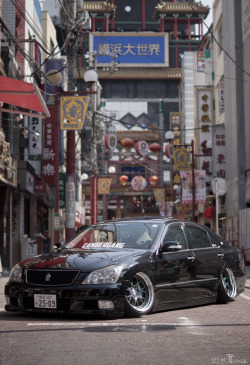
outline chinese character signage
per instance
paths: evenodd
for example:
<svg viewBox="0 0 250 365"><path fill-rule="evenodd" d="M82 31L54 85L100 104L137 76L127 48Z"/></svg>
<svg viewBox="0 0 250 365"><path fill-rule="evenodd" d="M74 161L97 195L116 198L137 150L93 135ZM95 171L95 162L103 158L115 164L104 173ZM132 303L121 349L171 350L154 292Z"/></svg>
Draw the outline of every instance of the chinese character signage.
<svg viewBox="0 0 250 365"><path fill-rule="evenodd" d="M81 130L83 127L83 125L88 108L90 97L88 96L84 96L78 97L74 96L71 96L67 97L62 97L61 100L60 105L61 111L60 109L61 119L61 129L64 130Z"/></svg>
<svg viewBox="0 0 250 365"><path fill-rule="evenodd" d="M171 130L174 134L173 146L174 145L180 145L181 143L181 113L177 112L171 112L170 115L170 124Z"/></svg>
<svg viewBox="0 0 250 365"><path fill-rule="evenodd" d="M219 177L225 179L226 177L226 172L225 165L226 167L225 151L226 147L225 132L225 127L222 125L216 125L213 130L213 142L214 140L213 155L214 155L213 164L214 176Z"/></svg>
<svg viewBox="0 0 250 365"><path fill-rule="evenodd" d="M220 81L218 85L219 99L219 109L220 113L223 113L225 110L225 104L224 87L224 80L223 80L221 81Z"/></svg>
<svg viewBox="0 0 250 365"><path fill-rule="evenodd" d="M150 33L102 33L99 35L95 33L90 35L90 52L96 52L97 56L96 63L100 66L104 67L113 62L119 62L119 67L138 66L146 66L150 67L155 66L163 66L168 67L169 63L168 48L169 50L168 39L168 33Z"/></svg>
<svg viewBox="0 0 250 365"><path fill-rule="evenodd" d="M55 179L59 177L57 175L58 171L58 166L59 162L58 159L59 143L58 138L59 134L58 119L58 112L57 108L51 107L50 110L50 117L45 119L44 124L44 139L43 162L43 180L50 185L55 185Z"/></svg>
<svg viewBox="0 0 250 365"><path fill-rule="evenodd" d="M205 170L206 174L206 179L208 182L211 181L213 175L212 166L212 158L211 149L208 143L212 143L212 135L213 115L212 88L206 88L202 89L197 89L197 113L198 117L199 143L199 149L198 153L199 157L199 170Z"/></svg>
<svg viewBox="0 0 250 365"><path fill-rule="evenodd" d="M42 158L42 151L43 143L42 139L43 133L42 134L43 129L42 122L42 118L34 117L30 117L29 120L29 160L41 160Z"/></svg>
<svg viewBox="0 0 250 365"><path fill-rule="evenodd" d="M197 72L205 72L205 52L197 52Z"/></svg>
<svg viewBox="0 0 250 365"><path fill-rule="evenodd" d="M66 174L62 172L60 172L59 175L59 208L61 209L65 208L66 196Z"/></svg>

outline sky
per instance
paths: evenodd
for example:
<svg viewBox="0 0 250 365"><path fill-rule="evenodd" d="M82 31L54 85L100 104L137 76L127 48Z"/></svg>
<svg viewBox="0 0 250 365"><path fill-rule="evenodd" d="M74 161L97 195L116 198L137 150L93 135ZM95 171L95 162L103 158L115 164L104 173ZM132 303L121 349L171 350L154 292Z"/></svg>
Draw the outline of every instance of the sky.
<svg viewBox="0 0 250 365"><path fill-rule="evenodd" d="M207 18L205 20L206 25L209 27L213 21L212 15L213 11L213 5L212 7L214 0L201 0L201 2L205 7L207 4L210 8L209 14ZM206 33L207 29L205 29L206 27L204 26L204 33Z"/></svg>

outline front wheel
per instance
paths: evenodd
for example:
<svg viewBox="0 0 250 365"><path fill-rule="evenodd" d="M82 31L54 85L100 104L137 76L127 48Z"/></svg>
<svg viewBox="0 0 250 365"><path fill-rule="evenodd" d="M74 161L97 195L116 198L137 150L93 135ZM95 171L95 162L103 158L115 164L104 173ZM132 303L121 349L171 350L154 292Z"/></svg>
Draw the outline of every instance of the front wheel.
<svg viewBox="0 0 250 365"><path fill-rule="evenodd" d="M154 290L152 282L149 278L145 273L139 272L134 275L130 280L126 288L125 301L125 315L136 317L145 314L149 313L152 309L154 301Z"/></svg>
<svg viewBox="0 0 250 365"><path fill-rule="evenodd" d="M231 269L227 268L225 268L222 273L220 279L218 288L217 301L217 302L222 303L226 303L232 301L233 301L237 294L237 287L235 277Z"/></svg>

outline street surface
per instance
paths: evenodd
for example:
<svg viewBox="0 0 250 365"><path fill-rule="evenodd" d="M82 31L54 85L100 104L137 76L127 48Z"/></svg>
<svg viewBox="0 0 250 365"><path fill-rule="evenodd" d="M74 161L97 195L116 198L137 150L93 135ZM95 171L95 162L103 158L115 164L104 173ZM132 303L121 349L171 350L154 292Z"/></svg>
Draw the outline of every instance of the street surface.
<svg viewBox="0 0 250 365"><path fill-rule="evenodd" d="M104 319L100 317L43 315L37 314L9 313L4 311L2 284L0 294L0 319L1 323L0 334L0 365L52 365L57 364L118 365L128 364L135 365L145 364L198 365L223 364L250 364L250 288L246 288L245 292L232 303L225 305L210 305L163 312L141 317L137 319L126 318L112 319Z"/></svg>

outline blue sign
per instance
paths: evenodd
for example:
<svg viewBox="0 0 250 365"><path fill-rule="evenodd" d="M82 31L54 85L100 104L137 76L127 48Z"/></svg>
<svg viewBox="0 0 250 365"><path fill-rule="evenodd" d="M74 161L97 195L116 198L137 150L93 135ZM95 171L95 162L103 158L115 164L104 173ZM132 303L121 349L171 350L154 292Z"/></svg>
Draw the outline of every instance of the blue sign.
<svg viewBox="0 0 250 365"><path fill-rule="evenodd" d="M90 50L96 52L96 61L99 66L106 66L114 62L118 62L120 66L151 66L169 66L168 51L168 34L164 33L115 33L103 33L97 34L95 33L90 35Z"/></svg>

